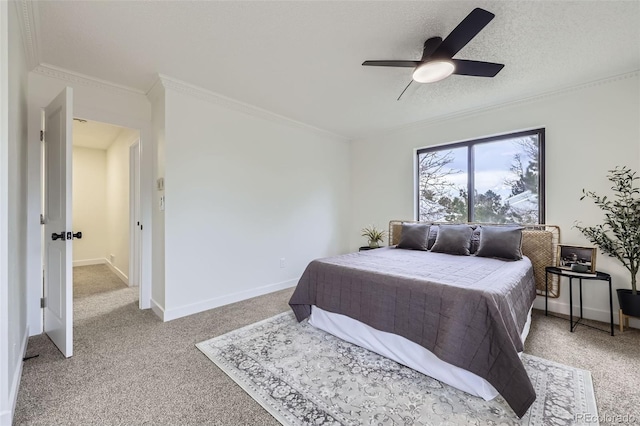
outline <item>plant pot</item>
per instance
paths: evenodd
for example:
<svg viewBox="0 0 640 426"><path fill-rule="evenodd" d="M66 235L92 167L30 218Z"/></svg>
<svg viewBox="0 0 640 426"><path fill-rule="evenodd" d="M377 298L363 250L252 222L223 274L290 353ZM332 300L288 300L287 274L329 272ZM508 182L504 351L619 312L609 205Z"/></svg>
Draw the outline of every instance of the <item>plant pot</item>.
<svg viewBox="0 0 640 426"><path fill-rule="evenodd" d="M369 248L376 249L374 248L379 248L379 243L375 241L369 241Z"/></svg>
<svg viewBox="0 0 640 426"><path fill-rule="evenodd" d="M640 317L640 292L636 295L632 295L632 290L628 289L616 289L617 293L620 307L625 315L636 317Z"/></svg>

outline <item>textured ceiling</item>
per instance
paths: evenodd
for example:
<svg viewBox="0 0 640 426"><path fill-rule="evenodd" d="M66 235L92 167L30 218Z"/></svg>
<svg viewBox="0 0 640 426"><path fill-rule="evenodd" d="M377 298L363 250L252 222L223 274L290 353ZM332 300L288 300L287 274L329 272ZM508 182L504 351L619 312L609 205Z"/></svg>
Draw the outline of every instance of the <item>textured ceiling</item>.
<svg viewBox="0 0 640 426"><path fill-rule="evenodd" d="M73 133L72 142L74 146L105 150L120 136L130 132L135 132L135 130L104 123L93 121L80 122L73 120Z"/></svg>
<svg viewBox="0 0 640 426"><path fill-rule="evenodd" d="M145 91L150 89L158 72L270 111L351 138L355 138L445 114L497 104L640 69L640 1L438 1L409 2L397 1L314 2L168 1L45 1L35 4L40 62ZM504 63L505 67L494 79L454 76L438 83L418 85L415 91L401 101L395 100L411 78L411 69L361 67L362 61L369 59L419 59L424 40L435 35L444 37L476 6L495 12L496 18L454 57Z"/></svg>

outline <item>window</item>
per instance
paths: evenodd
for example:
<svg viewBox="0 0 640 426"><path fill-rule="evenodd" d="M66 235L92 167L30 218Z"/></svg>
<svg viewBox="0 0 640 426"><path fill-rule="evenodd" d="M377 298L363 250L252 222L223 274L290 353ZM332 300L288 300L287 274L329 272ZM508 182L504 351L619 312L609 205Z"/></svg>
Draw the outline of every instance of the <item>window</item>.
<svg viewBox="0 0 640 426"><path fill-rule="evenodd" d="M445 222L516 223L531 224L544 223L544 129L528 131L422 149L417 151L417 218L422 221Z"/></svg>

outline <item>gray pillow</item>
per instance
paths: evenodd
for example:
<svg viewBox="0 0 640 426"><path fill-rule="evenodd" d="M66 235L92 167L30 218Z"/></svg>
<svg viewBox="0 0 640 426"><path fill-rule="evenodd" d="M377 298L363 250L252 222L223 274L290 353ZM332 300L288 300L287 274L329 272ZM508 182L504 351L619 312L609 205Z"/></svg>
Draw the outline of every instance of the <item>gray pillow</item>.
<svg viewBox="0 0 640 426"><path fill-rule="evenodd" d="M480 244L476 256L483 257L492 257L510 260L520 260L523 256L521 248L522 244L522 233L523 227L515 226L481 226Z"/></svg>
<svg viewBox="0 0 640 426"><path fill-rule="evenodd" d="M406 249L421 250L425 251L428 250L428 239L430 226L428 224L412 223L403 223L400 240L396 248Z"/></svg>
<svg viewBox="0 0 640 426"><path fill-rule="evenodd" d="M468 225L440 225L435 243L431 249L431 251L456 255L470 255L469 247L473 229Z"/></svg>

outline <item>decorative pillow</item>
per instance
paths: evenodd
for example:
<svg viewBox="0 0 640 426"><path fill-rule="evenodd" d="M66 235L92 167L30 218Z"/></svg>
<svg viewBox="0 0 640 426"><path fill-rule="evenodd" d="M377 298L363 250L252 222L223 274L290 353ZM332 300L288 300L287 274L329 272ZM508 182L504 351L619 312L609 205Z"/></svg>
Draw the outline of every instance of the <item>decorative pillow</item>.
<svg viewBox="0 0 640 426"><path fill-rule="evenodd" d="M481 226L480 244L476 256L483 257L492 257L510 260L520 260L523 256L521 248L522 242L522 230L525 228L518 226Z"/></svg>
<svg viewBox="0 0 640 426"><path fill-rule="evenodd" d="M473 232L471 238L469 252L470 250L470 254L475 254L477 251L479 247L480 241L480 236L481 230L480 226L472 226Z"/></svg>
<svg viewBox="0 0 640 426"><path fill-rule="evenodd" d="M400 239L397 248L406 249L421 250L425 251L428 250L428 239L430 226L426 224L414 223L403 223Z"/></svg>
<svg viewBox="0 0 640 426"><path fill-rule="evenodd" d="M440 225L435 243L430 251L457 255L470 255L469 247L473 229L468 225Z"/></svg>

